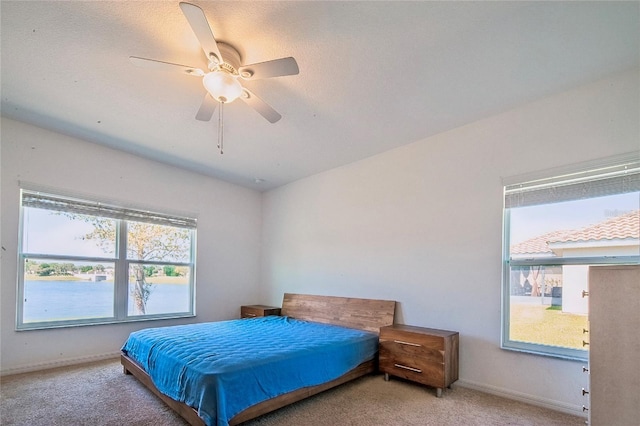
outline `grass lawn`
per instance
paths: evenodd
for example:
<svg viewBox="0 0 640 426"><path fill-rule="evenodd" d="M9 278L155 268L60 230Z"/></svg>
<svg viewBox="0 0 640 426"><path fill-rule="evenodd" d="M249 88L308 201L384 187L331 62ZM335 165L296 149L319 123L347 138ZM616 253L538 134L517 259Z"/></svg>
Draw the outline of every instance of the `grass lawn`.
<svg viewBox="0 0 640 426"><path fill-rule="evenodd" d="M582 328L588 328L588 316L568 313L564 313L559 309L552 308L546 305L519 304L513 303L511 307L510 324L510 336L511 340L578 349L584 349L582 345L583 337Z"/></svg>

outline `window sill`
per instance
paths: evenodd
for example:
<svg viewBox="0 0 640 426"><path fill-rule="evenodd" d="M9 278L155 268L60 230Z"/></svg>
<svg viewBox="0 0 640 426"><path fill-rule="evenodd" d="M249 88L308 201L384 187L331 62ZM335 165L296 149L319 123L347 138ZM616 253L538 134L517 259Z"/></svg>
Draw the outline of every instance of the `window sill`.
<svg viewBox="0 0 640 426"><path fill-rule="evenodd" d="M196 315L191 313L187 313L185 314L175 314L159 316L149 316L138 318L128 318L123 320L109 319L101 319L89 322L84 322L80 323L76 322L35 323L26 325L24 324L16 326L15 331L20 332L24 331L39 330L54 329L80 327L102 325L113 325L127 323L131 323L153 321L177 319L190 318L196 317Z"/></svg>
<svg viewBox="0 0 640 426"><path fill-rule="evenodd" d="M501 348L503 350L523 353L538 356L542 356L583 363L588 361L588 351L582 356L577 354L565 353L554 353L542 350L538 350L534 348L512 347L502 345Z"/></svg>

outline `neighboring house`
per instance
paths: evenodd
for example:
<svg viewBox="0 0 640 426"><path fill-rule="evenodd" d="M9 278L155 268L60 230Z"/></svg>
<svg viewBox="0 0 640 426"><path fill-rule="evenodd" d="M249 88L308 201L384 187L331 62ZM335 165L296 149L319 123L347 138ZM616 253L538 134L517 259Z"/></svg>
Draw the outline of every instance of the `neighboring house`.
<svg viewBox="0 0 640 426"><path fill-rule="evenodd" d="M511 246L510 251L512 258L586 257L638 255L640 251L640 210L635 210L577 230L565 230L555 231L541 235ZM587 300L582 297L582 291L588 290L588 265L563 265L561 274L562 300L562 312L588 314ZM545 278L550 275L545 273L545 267L540 270L533 268L528 271L520 271L520 282L525 295L536 296L544 296L547 292Z"/></svg>

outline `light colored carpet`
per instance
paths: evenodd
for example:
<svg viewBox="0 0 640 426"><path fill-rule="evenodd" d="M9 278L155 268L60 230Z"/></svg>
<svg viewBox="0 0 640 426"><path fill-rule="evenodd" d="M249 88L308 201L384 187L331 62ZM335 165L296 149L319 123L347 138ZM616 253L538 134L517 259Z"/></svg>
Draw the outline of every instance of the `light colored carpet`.
<svg viewBox="0 0 640 426"><path fill-rule="evenodd" d="M436 398L434 389L395 379L385 383L381 375L371 375L359 379L261 417L244 424L250 426L350 425L355 426L386 425L465 425L521 425L560 426L583 425L585 419L486 394L454 385L452 389L445 389L442 398ZM4 377L0 383L1 404L0 421L1 425L57 426L82 425L183 426L185 422L132 376L124 375L118 359L84 365Z"/></svg>

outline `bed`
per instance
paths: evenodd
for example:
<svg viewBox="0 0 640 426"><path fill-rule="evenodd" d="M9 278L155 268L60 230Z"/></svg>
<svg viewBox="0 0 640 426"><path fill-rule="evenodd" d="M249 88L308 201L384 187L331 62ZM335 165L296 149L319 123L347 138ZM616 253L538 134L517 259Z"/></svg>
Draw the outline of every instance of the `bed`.
<svg viewBox="0 0 640 426"><path fill-rule="evenodd" d="M236 425L372 372L376 370L377 352L377 335L380 327L393 324L395 309L395 301L293 294L285 293L280 316L147 329L132 334L123 347L121 359L125 374L131 374L192 425ZM202 378L194 379L196 370L207 372ZM221 366L222 358L230 360L231 364ZM242 341L250 342L250 346L242 349ZM180 389L173 389L177 382L184 384ZM281 387L275 390L271 388L274 383ZM274 337L267 337L273 328ZM326 336L326 342L318 336Z"/></svg>

